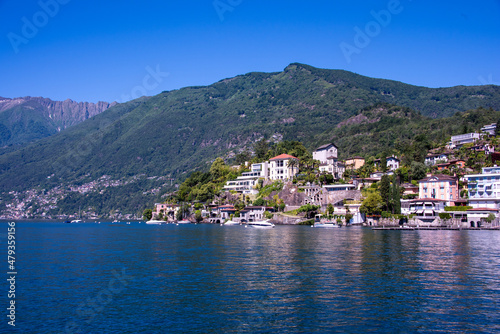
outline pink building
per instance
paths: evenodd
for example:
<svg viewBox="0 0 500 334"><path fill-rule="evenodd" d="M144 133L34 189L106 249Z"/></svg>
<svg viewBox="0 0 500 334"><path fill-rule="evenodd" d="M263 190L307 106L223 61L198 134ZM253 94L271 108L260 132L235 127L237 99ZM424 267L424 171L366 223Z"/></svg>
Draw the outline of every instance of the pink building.
<svg viewBox="0 0 500 334"><path fill-rule="evenodd" d="M429 176L419 181L419 199L427 199L425 198L433 199L446 200L448 205L454 205L454 201L459 200L459 192L458 179L452 176L440 174L436 175Z"/></svg>

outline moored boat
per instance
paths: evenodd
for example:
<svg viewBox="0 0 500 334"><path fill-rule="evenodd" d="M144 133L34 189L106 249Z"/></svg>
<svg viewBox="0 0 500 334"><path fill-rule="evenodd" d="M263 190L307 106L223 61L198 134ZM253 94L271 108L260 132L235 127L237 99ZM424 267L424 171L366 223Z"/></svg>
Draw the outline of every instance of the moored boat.
<svg viewBox="0 0 500 334"><path fill-rule="evenodd" d="M324 228L340 228L341 226L335 222L331 221L327 219L323 219L321 218L322 216L321 214L317 214L315 217L315 221L314 222L313 227Z"/></svg>
<svg viewBox="0 0 500 334"><path fill-rule="evenodd" d="M241 223L239 222L234 221L230 220L225 221L223 224L220 225L226 226L230 226L241 225Z"/></svg>
<svg viewBox="0 0 500 334"><path fill-rule="evenodd" d="M247 225L248 226L255 228L274 228L275 226L275 225L267 220L263 220L265 221L260 221L248 222Z"/></svg>
<svg viewBox="0 0 500 334"><path fill-rule="evenodd" d="M146 222L146 224L153 225L161 225L166 222L159 220L150 220Z"/></svg>

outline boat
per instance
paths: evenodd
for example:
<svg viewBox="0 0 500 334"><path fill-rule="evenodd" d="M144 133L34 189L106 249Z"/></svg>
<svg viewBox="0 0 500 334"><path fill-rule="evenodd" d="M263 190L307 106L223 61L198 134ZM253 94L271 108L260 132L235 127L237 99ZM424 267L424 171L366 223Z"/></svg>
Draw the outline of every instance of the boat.
<svg viewBox="0 0 500 334"><path fill-rule="evenodd" d="M77 219L79 220L73 220L69 223L73 223L71 224L76 223L81 223L84 221Z"/></svg>
<svg viewBox="0 0 500 334"><path fill-rule="evenodd" d="M313 227L324 228L340 228L341 226L335 222L320 218L323 216L321 214L317 214L315 217L315 221L314 222Z"/></svg>
<svg viewBox="0 0 500 334"><path fill-rule="evenodd" d="M241 225L241 223L239 222L234 221L230 220L225 221L222 225L221 223L221 226L228 226Z"/></svg>
<svg viewBox="0 0 500 334"><path fill-rule="evenodd" d="M182 220L181 220L177 222L177 225L182 224L190 224L192 223L188 220L184 220L186 219Z"/></svg>
<svg viewBox="0 0 500 334"><path fill-rule="evenodd" d="M328 221L324 222L316 223L312 226L319 228L340 228L341 226L336 223Z"/></svg>
<svg viewBox="0 0 500 334"><path fill-rule="evenodd" d="M147 223L145 224L156 225L161 225L166 222L163 221L161 220L150 220L145 222Z"/></svg>
<svg viewBox="0 0 500 334"><path fill-rule="evenodd" d="M255 228L273 228L276 226L272 223L268 221L270 220L265 220L263 221L258 221L248 222L247 225L248 226Z"/></svg>

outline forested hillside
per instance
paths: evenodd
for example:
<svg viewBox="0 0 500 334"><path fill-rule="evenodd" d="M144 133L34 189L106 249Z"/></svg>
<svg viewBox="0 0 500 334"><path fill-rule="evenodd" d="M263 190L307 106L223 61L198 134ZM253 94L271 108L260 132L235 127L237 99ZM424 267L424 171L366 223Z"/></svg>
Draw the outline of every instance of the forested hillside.
<svg viewBox="0 0 500 334"><path fill-rule="evenodd" d="M144 195L152 188L159 188L154 194L159 201L161 194L175 189L173 184L182 182L192 171L207 170L211 161L220 156L229 161L238 153L253 146L261 137L276 141L284 139L301 141L309 150L332 140L339 146L341 156L360 154L364 155L398 148L420 133L427 133L432 141L441 141L452 134L461 132L464 123L472 129L492 120L496 121L498 115L488 109L456 115L451 119L433 120L429 117L451 115L481 106L500 110L500 86L459 87L434 89L413 86L393 81L369 78L343 71L316 69L307 65L291 64L284 71L275 73L252 73L224 80L205 87L189 87L117 105L73 127L20 149L0 156L0 191L4 203L12 200L11 190L21 199L28 189L39 194L54 189L67 189L60 192L57 202L70 206L87 205L89 201L100 204L96 211L103 214L113 210L142 212L143 207L153 200L152 194ZM97 181L104 176L118 181L114 187L102 187L98 190L80 191L76 199L70 200L71 189Z"/></svg>

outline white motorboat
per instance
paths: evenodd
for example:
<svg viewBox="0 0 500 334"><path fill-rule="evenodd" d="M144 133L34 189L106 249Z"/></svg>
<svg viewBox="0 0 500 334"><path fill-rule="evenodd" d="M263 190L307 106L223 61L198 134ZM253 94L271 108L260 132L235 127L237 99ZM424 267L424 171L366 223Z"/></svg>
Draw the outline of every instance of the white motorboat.
<svg viewBox="0 0 500 334"><path fill-rule="evenodd" d="M182 224L190 224L192 223L188 220L181 220L177 222L177 225Z"/></svg>
<svg viewBox="0 0 500 334"><path fill-rule="evenodd" d="M79 220L73 220L69 223L73 223L71 224L76 223L81 223L84 221L77 219Z"/></svg>
<svg viewBox="0 0 500 334"><path fill-rule="evenodd" d="M321 214L317 214L315 217L314 226L313 224L314 227L323 228L340 228L341 226L335 222L320 218L323 216Z"/></svg>
<svg viewBox="0 0 500 334"><path fill-rule="evenodd" d="M340 228L341 226L336 223L330 222L319 222L321 223L316 223L312 226L319 228Z"/></svg>
<svg viewBox="0 0 500 334"><path fill-rule="evenodd" d="M260 221L248 222L247 225L248 226L255 228L274 228L275 226L275 225L267 220L263 221Z"/></svg>
<svg viewBox="0 0 500 334"><path fill-rule="evenodd" d="M241 225L241 223L239 222L234 221L230 220L225 221L223 224L220 225L226 226L230 226Z"/></svg>
<svg viewBox="0 0 500 334"><path fill-rule="evenodd" d="M155 225L161 225L166 222L159 220L150 220L146 222L146 224Z"/></svg>

